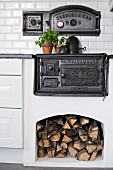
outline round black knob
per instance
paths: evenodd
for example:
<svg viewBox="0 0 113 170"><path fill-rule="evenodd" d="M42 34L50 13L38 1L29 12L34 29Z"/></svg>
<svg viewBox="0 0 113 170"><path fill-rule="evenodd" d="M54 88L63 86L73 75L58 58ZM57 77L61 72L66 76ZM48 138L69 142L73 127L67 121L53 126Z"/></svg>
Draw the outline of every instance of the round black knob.
<svg viewBox="0 0 113 170"><path fill-rule="evenodd" d="M32 26L36 26L37 24L37 20L35 19L31 19L30 21Z"/></svg>
<svg viewBox="0 0 113 170"><path fill-rule="evenodd" d="M39 24L41 24L41 21L39 20L36 22Z"/></svg>
<svg viewBox="0 0 113 170"><path fill-rule="evenodd" d="M71 27L72 26L76 26L77 25L77 21L74 19L73 18L70 22Z"/></svg>
<svg viewBox="0 0 113 170"><path fill-rule="evenodd" d="M53 66L50 65L48 68L49 70L53 70Z"/></svg>
<svg viewBox="0 0 113 170"><path fill-rule="evenodd" d="M61 75L62 78L65 78L66 76L63 72Z"/></svg>

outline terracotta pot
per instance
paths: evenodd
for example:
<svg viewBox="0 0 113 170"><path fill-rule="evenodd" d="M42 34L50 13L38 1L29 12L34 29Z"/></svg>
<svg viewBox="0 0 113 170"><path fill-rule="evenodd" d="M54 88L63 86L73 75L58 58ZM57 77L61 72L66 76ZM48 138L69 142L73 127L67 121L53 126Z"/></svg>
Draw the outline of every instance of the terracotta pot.
<svg viewBox="0 0 113 170"><path fill-rule="evenodd" d="M51 54L53 48L53 44L42 44L43 53L46 54Z"/></svg>
<svg viewBox="0 0 113 170"><path fill-rule="evenodd" d="M59 54L59 48L63 45L61 44L57 44L59 45L55 46L55 50L56 54Z"/></svg>

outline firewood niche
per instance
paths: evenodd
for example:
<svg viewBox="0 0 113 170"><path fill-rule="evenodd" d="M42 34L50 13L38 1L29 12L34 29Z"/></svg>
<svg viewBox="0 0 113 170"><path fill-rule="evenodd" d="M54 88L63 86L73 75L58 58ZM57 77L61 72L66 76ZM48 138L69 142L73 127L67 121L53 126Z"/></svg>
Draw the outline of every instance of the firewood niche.
<svg viewBox="0 0 113 170"><path fill-rule="evenodd" d="M68 156L73 157L80 161L92 161L96 159L97 155L102 154L103 147L104 141L103 136L103 132L101 126L101 122L95 120L87 117L84 117L76 115L62 115L64 116L59 115L61 116L56 116L41 120L41 121L37 122L36 126L37 140L37 156L38 158L48 156L46 157L53 158L64 158Z"/></svg>

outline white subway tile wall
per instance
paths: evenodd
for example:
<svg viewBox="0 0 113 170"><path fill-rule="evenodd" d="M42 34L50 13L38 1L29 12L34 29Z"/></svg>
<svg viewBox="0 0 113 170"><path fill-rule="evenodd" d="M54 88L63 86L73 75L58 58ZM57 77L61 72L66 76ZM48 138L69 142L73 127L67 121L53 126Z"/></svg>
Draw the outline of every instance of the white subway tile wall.
<svg viewBox="0 0 113 170"><path fill-rule="evenodd" d="M105 52L109 54L113 53L113 12L110 12L109 9L108 5L110 0L0 0L0 53L23 53L27 54L28 53L34 54L38 53L42 53L42 49L39 47L35 45L35 40L39 37L35 36L23 36L22 27L22 12L27 10L28 11L41 11L50 10L57 7L65 5L83 5L89 7L90 7L96 10L101 11L101 25L100 23L101 32L100 36L77 36L80 40L80 44L83 48L85 45L87 49L86 49L85 53L92 53Z"/></svg>

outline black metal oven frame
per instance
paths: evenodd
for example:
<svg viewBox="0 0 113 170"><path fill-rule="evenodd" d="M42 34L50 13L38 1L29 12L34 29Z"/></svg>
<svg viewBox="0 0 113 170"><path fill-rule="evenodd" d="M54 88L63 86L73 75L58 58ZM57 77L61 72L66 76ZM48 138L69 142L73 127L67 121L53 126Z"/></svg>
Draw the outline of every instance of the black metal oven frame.
<svg viewBox="0 0 113 170"><path fill-rule="evenodd" d="M34 94L40 96L73 96L92 97L90 96L96 97L100 97L104 96L104 97L108 95L108 73L109 57L107 54L103 53L101 54L74 54L72 55L68 54L58 55L54 54L48 55L40 54L35 56L34 85ZM65 72L67 75L67 80L65 77ZM78 85L76 79L78 79ZM79 75L74 75L77 73ZM87 73L88 75L90 77L87 77ZM98 80L98 83L95 81ZM61 71L63 70L64 72Z"/></svg>
<svg viewBox="0 0 113 170"><path fill-rule="evenodd" d="M97 11L91 8L85 6L79 5L65 5L67 6L63 6L50 10L52 11L23 11L23 35L26 36L32 36L41 35L48 29L53 29L57 31L62 35L63 34L79 35L86 36L99 36L100 32L100 23L101 15L100 11ZM60 20L63 24L63 27L58 28L57 24Z"/></svg>

